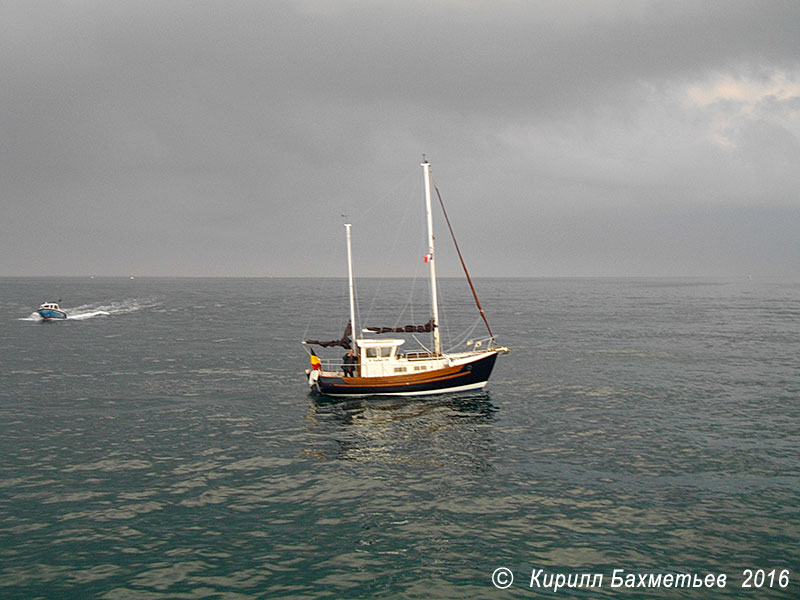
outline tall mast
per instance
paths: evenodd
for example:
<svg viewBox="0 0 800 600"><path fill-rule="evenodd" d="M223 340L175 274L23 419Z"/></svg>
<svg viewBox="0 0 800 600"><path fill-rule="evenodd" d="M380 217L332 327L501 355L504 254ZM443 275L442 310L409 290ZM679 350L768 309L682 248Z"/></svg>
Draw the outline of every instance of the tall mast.
<svg viewBox="0 0 800 600"><path fill-rule="evenodd" d="M433 331L434 351L437 355L441 353L438 307L438 297L435 265L434 242L433 226L431 202L430 165L423 155L423 161L420 165L423 167L428 235L428 250L427 259L429 266L433 327Z"/></svg>
<svg viewBox="0 0 800 600"><path fill-rule="evenodd" d="M351 236L351 223L345 223L346 233L348 268L349 295L350 307L350 315L351 333L353 337L353 348L357 351L357 331L355 317L354 284L352 261Z"/></svg>

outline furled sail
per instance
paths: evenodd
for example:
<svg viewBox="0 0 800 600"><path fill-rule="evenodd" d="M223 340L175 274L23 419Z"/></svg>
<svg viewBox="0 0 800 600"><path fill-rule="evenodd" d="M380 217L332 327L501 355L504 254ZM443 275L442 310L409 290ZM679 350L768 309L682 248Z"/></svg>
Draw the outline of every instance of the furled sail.
<svg viewBox="0 0 800 600"><path fill-rule="evenodd" d="M379 334L386 333L418 333L431 332L434 327L434 319L432 318L424 325L407 325L399 327L367 327L366 330Z"/></svg>
<svg viewBox="0 0 800 600"><path fill-rule="evenodd" d="M349 321L341 339L328 341L312 340L305 340L304 344L315 345L323 347L333 347L340 346L346 349L351 349L352 345L350 336L353 330Z"/></svg>

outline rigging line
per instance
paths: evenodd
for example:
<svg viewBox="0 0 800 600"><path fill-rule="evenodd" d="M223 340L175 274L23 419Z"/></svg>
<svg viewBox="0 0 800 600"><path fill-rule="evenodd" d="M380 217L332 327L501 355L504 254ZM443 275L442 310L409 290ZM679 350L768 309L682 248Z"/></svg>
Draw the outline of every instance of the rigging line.
<svg viewBox="0 0 800 600"><path fill-rule="evenodd" d="M427 352L432 353L432 351L419 340L416 335L412 334L412 338L418 343L421 348Z"/></svg>
<svg viewBox="0 0 800 600"><path fill-rule="evenodd" d="M360 305L358 299L358 285L355 276L353 277L354 301L355 306L354 310L357 322L362 324L362 328L364 323L361 318ZM350 323L352 342L354 345L359 337L359 333L356 329L356 323L352 323L349 318L347 323Z"/></svg>
<svg viewBox="0 0 800 600"><path fill-rule="evenodd" d="M415 315L416 293L416 285L420 277L420 271L423 269L421 261L416 260L411 264L414 264L414 269L410 284L406 301L402 308L401 313L397 318L395 322L395 327L399 326L400 322L408 309L409 314L409 319L412 324L417 322ZM416 251L414 253L416 256Z"/></svg>
<svg viewBox="0 0 800 600"><path fill-rule="evenodd" d="M449 289L444 289L446 286L441 285L442 281L442 276L437 274L438 307L439 311L439 320L438 325L440 332L441 339L443 343L451 343L453 335L451 335L449 313L449 301L450 303Z"/></svg>
<svg viewBox="0 0 800 600"><path fill-rule="evenodd" d="M364 211L357 211L359 218L363 220L366 216L379 209L383 209L385 205L390 204L390 198L397 196L399 189L403 186L407 185L407 182L413 177L417 177L416 173L410 173L403 178L399 180L397 184L376 200Z"/></svg>
<svg viewBox="0 0 800 600"><path fill-rule="evenodd" d="M317 292L315 295L315 301L311 311L308 316L308 317L304 333L303 334L303 339L306 339L308 336L308 332L310 328L311 322L318 310L321 297L321 291L323 287L325 287L329 279L327 274L322 280L317 287Z"/></svg>
<svg viewBox="0 0 800 600"><path fill-rule="evenodd" d="M420 306L427 306L421 310L426 320L431 317L430 304L430 280L425 274L426 269L423 262L418 259L417 254L424 256L428 250L428 245L426 236L420 232L425 232L426 223L424 211L419 211L417 218L418 218L420 237L411 246L415 259L412 263L414 266L411 289L410 288L407 304L409 310L411 322L414 323L423 317L415 317L415 311L420 312ZM417 285L421 280L427 287L428 300L424 304L419 298L417 290Z"/></svg>
<svg viewBox="0 0 800 600"><path fill-rule="evenodd" d="M454 343L451 346L447 351L452 352L454 351L462 345L470 338L471 338L474 331L481 322L480 316L478 317L471 326L462 333L460 338Z"/></svg>
<svg viewBox="0 0 800 600"><path fill-rule="evenodd" d="M404 227L410 213L410 208L407 203L397 202L397 198L401 195L401 188L405 189L406 182L411 178L410 174L402 179L390 190L385 193L380 199L376 201L365 211L359 215L362 219L376 209L392 203L399 206L405 206L405 211L401 216L400 225L395 227L395 234L389 255L395 257L401 234L404 232ZM388 277L386 271L382 271L377 283L377 288L372 295L372 299L369 305L366 313L365 322L371 319L378 299L382 289Z"/></svg>
<svg viewBox="0 0 800 600"><path fill-rule="evenodd" d="M438 187L434 181L433 186L435 190L449 230L462 266L480 314L486 326L492 341L494 338L492 331L479 300L475 289L460 250L442 200Z"/></svg>
<svg viewBox="0 0 800 600"><path fill-rule="evenodd" d="M415 310L415 299L417 292L417 284L420 278L420 273L423 269L421 262L418 261L414 263L415 265L414 270L406 306L408 307L410 318L412 323L416 323Z"/></svg>
<svg viewBox="0 0 800 600"><path fill-rule="evenodd" d="M397 250L401 235L406 231L405 226L412 208L405 203L406 208L401 217L399 224L394 227L395 233L394 239L389 252L388 256L393 257L397 255ZM366 314L366 320L370 320L374 311L376 303L381 293L381 291L388 277L385 270L384 270L378 279L377 286ZM399 184L389 193L387 193L382 201L384 204L389 198L390 194L395 197L399 196ZM399 321L401 317L398 317L398 323Z"/></svg>

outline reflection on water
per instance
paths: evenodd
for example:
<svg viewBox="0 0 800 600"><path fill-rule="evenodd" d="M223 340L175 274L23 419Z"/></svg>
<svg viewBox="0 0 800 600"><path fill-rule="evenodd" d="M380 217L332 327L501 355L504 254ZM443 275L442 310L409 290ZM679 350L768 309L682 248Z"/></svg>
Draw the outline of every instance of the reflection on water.
<svg viewBox="0 0 800 600"><path fill-rule="evenodd" d="M491 420L497 408L492 405L489 392L484 391L467 394L445 394L433 396L412 397L382 396L363 398L338 399L326 396L310 395L312 402L312 411L319 415L336 415L345 422L350 422L349 417L366 412L376 415L382 413L387 416L387 420L401 419L421 415L442 408L452 412L454 417L483 421Z"/></svg>
<svg viewBox="0 0 800 600"><path fill-rule="evenodd" d="M325 397L313 397L306 416L306 429L315 445L307 450L305 454L324 460L335 459L365 462L401 463L437 466L456 465L486 471L496 448L491 427L498 409L492 403L488 392L464 395L446 395L416 398L386 397L358 398L342 400Z"/></svg>

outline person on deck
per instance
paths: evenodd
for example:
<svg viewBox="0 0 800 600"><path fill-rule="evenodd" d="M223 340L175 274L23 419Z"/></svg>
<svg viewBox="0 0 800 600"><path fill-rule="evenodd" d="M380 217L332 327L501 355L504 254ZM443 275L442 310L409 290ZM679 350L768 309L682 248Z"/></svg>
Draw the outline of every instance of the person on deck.
<svg viewBox="0 0 800 600"><path fill-rule="evenodd" d="M355 370L356 356L353 350L351 348L344 357L343 360L344 364L343 367L344 377L353 377Z"/></svg>

